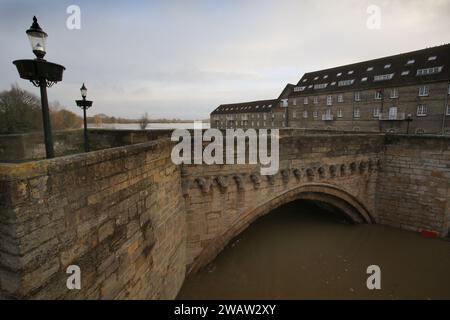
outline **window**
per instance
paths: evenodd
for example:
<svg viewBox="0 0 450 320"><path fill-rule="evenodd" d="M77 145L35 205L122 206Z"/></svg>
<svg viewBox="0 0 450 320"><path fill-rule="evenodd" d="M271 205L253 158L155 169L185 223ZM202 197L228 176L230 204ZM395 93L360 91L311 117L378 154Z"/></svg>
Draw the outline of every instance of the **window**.
<svg viewBox="0 0 450 320"><path fill-rule="evenodd" d="M367 72L373 71L375 69L372 67L368 67L367 70Z"/></svg>
<svg viewBox="0 0 450 320"><path fill-rule="evenodd" d="M403 76L409 75L410 73L410 71L404 71L400 74Z"/></svg>
<svg viewBox="0 0 450 320"><path fill-rule="evenodd" d="M331 83L331 86L335 86L336 84L335 80L334 82Z"/></svg>
<svg viewBox="0 0 450 320"><path fill-rule="evenodd" d="M320 78L318 76L314 78L314 81L318 80Z"/></svg>
<svg viewBox="0 0 450 320"><path fill-rule="evenodd" d="M352 75L354 72L355 71L352 70L348 71L348 75Z"/></svg>
<svg viewBox="0 0 450 320"><path fill-rule="evenodd" d="M381 81L390 80L394 77L394 73L389 74L381 75L374 76L374 81Z"/></svg>
<svg viewBox="0 0 450 320"><path fill-rule="evenodd" d="M324 75L323 79L327 79L328 77L328 75Z"/></svg>
<svg viewBox="0 0 450 320"><path fill-rule="evenodd" d="M406 65L413 65L415 62L415 60L413 59L411 60L409 60Z"/></svg>
<svg viewBox="0 0 450 320"><path fill-rule="evenodd" d="M435 61L437 58L437 56L432 56L428 58L428 61Z"/></svg>
<svg viewBox="0 0 450 320"><path fill-rule="evenodd" d="M306 88L306 86L301 86L303 87L296 87L294 88L294 92L301 92L305 90Z"/></svg>
<svg viewBox="0 0 450 320"><path fill-rule="evenodd" d="M448 89L448 94L450 94L450 83Z"/></svg>
<svg viewBox="0 0 450 320"><path fill-rule="evenodd" d="M390 94L390 98L393 99L397 99L399 96L398 89L391 89Z"/></svg>
<svg viewBox="0 0 450 320"><path fill-rule="evenodd" d="M353 117L356 118L360 118L360 109L361 108L357 107L353 109Z"/></svg>
<svg viewBox="0 0 450 320"><path fill-rule="evenodd" d="M426 105L418 105L417 110L417 116L424 117L422 116L427 116L427 109Z"/></svg>
<svg viewBox="0 0 450 320"><path fill-rule="evenodd" d="M343 116L343 114L342 109L338 109L337 113L337 117L340 118L344 117Z"/></svg>
<svg viewBox="0 0 450 320"><path fill-rule="evenodd" d="M338 85L339 87L344 86L349 86L353 84L355 80L353 79L351 80L347 80L339 81Z"/></svg>
<svg viewBox="0 0 450 320"><path fill-rule="evenodd" d="M398 108L396 107L393 107L389 108L389 120L397 120Z"/></svg>
<svg viewBox="0 0 450 320"><path fill-rule="evenodd" d="M446 115L449 116L450 116L450 105L447 105L446 111Z"/></svg>
<svg viewBox="0 0 450 320"><path fill-rule="evenodd" d="M416 75L419 76L424 76L429 75L436 74L441 72L443 68L443 66L439 66L439 67L428 68L422 69L418 69Z"/></svg>
<svg viewBox="0 0 450 320"><path fill-rule="evenodd" d="M315 110L313 114L314 118L317 119L319 114L317 110Z"/></svg>
<svg viewBox="0 0 450 320"><path fill-rule="evenodd" d="M318 104L319 100L318 97L314 97L314 104Z"/></svg>
<svg viewBox="0 0 450 320"><path fill-rule="evenodd" d="M341 71L340 73L337 74L337 77L343 76L342 75Z"/></svg>
<svg viewBox="0 0 450 320"><path fill-rule="evenodd" d="M380 116L380 109L381 108L377 107L373 109L373 117L375 118L379 118Z"/></svg>
<svg viewBox="0 0 450 320"><path fill-rule="evenodd" d="M361 82L367 82L368 78L369 77L363 77L361 80Z"/></svg>
<svg viewBox="0 0 450 320"><path fill-rule="evenodd" d="M429 87L427 86L423 86L419 88L419 96L421 97L428 96L429 94Z"/></svg>
<svg viewBox="0 0 450 320"><path fill-rule="evenodd" d="M391 68L391 64L386 64L384 67L384 69L388 69Z"/></svg>
<svg viewBox="0 0 450 320"><path fill-rule="evenodd" d="M354 101L361 101L361 96L360 92L355 92L354 95Z"/></svg>
<svg viewBox="0 0 450 320"><path fill-rule="evenodd" d="M288 107L288 99L284 99L282 100L281 101L281 107L286 107L284 108Z"/></svg>
<svg viewBox="0 0 450 320"><path fill-rule="evenodd" d="M383 97L383 92L380 90L379 90L375 92L375 100L381 100Z"/></svg>
<svg viewBox="0 0 450 320"><path fill-rule="evenodd" d="M339 103L343 103L344 102L344 98L343 94L339 94L338 97L338 101Z"/></svg>
<svg viewBox="0 0 450 320"><path fill-rule="evenodd" d="M309 101L308 97L305 97L304 100L304 105L308 105Z"/></svg>
<svg viewBox="0 0 450 320"><path fill-rule="evenodd" d="M314 89L325 89L328 85L328 83L323 83L325 84L318 84L314 85Z"/></svg>
<svg viewBox="0 0 450 320"><path fill-rule="evenodd" d="M309 89L313 88L313 85L309 85L308 87Z"/></svg>
<svg viewBox="0 0 450 320"><path fill-rule="evenodd" d="M293 105L296 106L297 104L297 99L293 99Z"/></svg>
<svg viewBox="0 0 450 320"><path fill-rule="evenodd" d="M309 80L305 78L303 81L303 83L307 82Z"/></svg>
<svg viewBox="0 0 450 320"><path fill-rule="evenodd" d="M331 106L332 104L332 96L327 96L327 106Z"/></svg>
<svg viewBox="0 0 450 320"><path fill-rule="evenodd" d="M308 117L308 111L305 110L303 113L303 118L307 119Z"/></svg>
<svg viewBox="0 0 450 320"><path fill-rule="evenodd" d="M295 120L297 116L296 111L293 111L293 117Z"/></svg>

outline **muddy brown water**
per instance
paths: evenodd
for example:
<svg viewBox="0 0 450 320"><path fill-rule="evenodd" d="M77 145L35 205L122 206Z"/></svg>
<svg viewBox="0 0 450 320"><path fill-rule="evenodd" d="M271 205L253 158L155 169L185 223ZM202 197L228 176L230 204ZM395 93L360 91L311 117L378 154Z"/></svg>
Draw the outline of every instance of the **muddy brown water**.
<svg viewBox="0 0 450 320"><path fill-rule="evenodd" d="M418 234L378 225L352 225L344 222L341 217L329 213L313 204L305 202L295 202L280 208L261 218L230 243L217 258L200 272L188 276L177 298L192 300L199 299L381 299L450 299L450 242L438 239L427 239ZM378 265L381 269L381 290L373 291L368 290L366 283L368 276L366 268L371 265Z"/></svg>

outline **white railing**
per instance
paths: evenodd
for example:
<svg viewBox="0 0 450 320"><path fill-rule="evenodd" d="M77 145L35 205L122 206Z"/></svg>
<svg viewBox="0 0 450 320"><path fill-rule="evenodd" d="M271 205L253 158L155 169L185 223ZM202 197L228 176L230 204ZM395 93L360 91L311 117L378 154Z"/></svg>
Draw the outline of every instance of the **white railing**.
<svg viewBox="0 0 450 320"><path fill-rule="evenodd" d="M406 114L404 113L391 114L387 113L383 113L379 115L379 120L384 121L398 121L405 120L406 118Z"/></svg>
<svg viewBox="0 0 450 320"><path fill-rule="evenodd" d="M325 121L332 121L334 120L334 116L332 115L328 115L324 114L326 115L322 115L322 120Z"/></svg>

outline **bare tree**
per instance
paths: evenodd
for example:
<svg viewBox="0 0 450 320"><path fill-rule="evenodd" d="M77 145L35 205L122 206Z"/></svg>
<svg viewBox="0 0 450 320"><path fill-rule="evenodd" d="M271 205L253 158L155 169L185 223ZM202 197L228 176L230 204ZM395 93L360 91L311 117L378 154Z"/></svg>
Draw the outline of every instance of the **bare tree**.
<svg viewBox="0 0 450 320"><path fill-rule="evenodd" d="M148 113L145 113L141 118L139 121L139 123L141 130L145 130L147 127L149 123L149 118Z"/></svg>

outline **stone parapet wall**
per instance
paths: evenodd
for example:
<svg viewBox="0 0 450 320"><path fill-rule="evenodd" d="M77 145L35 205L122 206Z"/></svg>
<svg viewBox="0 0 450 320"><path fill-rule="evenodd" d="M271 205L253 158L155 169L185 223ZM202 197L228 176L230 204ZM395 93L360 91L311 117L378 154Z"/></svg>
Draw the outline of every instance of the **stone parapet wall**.
<svg viewBox="0 0 450 320"><path fill-rule="evenodd" d="M442 236L447 236L450 231L450 137L387 136L385 144L385 169L380 176L377 188L377 207L380 223L413 231L433 231Z"/></svg>
<svg viewBox="0 0 450 320"><path fill-rule="evenodd" d="M0 163L15 163L43 159L45 158L45 146L43 132L35 133L0 135ZM135 144L143 143L170 136L171 130L123 130L101 129L89 129L89 139L91 150L99 150ZM84 152L84 134L82 129L77 130L72 130L54 131L53 134L54 147L56 156L61 156L80 153Z"/></svg>
<svg viewBox="0 0 450 320"><path fill-rule="evenodd" d="M172 146L170 142L161 140L143 144L101 151L74 156L21 164L0 164L0 295L7 298L54 299L115 299L119 298L138 299L170 299L175 297L184 279L185 271L185 239L186 231L179 168L172 164L170 157ZM69 265L78 265L81 269L81 290L68 290L66 286L67 277L66 270Z"/></svg>

